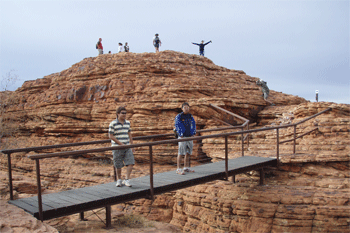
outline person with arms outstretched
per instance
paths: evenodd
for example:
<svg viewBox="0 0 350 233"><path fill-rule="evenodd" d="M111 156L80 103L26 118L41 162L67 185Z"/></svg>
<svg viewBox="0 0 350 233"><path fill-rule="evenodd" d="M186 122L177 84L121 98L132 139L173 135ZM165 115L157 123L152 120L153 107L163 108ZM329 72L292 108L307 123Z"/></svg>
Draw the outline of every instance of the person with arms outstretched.
<svg viewBox="0 0 350 233"><path fill-rule="evenodd" d="M204 56L204 47L210 43L212 43L211 39L209 42L205 43L204 44L204 39L203 41L202 39L201 44L191 42L193 43L191 44L198 45L199 47L199 54L200 56Z"/></svg>

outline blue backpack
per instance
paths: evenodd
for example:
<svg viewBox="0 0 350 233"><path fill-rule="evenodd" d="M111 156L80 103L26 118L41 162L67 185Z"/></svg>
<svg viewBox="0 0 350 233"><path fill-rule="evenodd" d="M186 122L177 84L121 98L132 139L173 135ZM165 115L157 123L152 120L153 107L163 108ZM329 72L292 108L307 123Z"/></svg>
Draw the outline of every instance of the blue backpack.
<svg viewBox="0 0 350 233"><path fill-rule="evenodd" d="M160 40L158 36L156 36L154 40L156 42L154 42L157 46L159 44Z"/></svg>

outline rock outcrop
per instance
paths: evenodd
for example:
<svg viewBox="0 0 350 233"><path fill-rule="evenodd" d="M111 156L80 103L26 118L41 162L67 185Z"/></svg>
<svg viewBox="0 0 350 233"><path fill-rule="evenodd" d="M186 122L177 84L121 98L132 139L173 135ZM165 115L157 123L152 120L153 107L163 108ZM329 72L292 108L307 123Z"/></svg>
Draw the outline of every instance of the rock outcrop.
<svg viewBox="0 0 350 233"><path fill-rule="evenodd" d="M114 211L138 213L152 220L170 223L188 232L346 232L349 228L349 197L350 105L324 102L312 103L300 97L285 94L271 90L269 99L276 106L268 106L262 97L262 93L255 83L258 78L251 77L242 71L232 70L215 65L208 58L171 51L165 51L156 54L150 53L137 54L131 53L108 54L86 59L59 73L52 74L40 79L26 82L14 92L0 92L2 120L6 125L6 131L1 140L1 149L38 146L106 139L109 122L115 118L115 111L118 106L126 106L128 111L127 117L132 122L133 136L172 133L174 118L181 110L181 104L188 101L191 106L191 111L197 121L197 129L208 129L230 125L240 125L243 121L210 107L210 103L249 119L251 129L298 122L316 113L331 107L332 111L328 112L296 127L298 135L318 127L315 131L297 140L296 155L292 153L293 144L289 142L280 145L280 166L266 171L266 186L258 186L257 174L253 172L236 176L236 184L229 181L218 181L158 196L153 203L148 200L141 200L112 207ZM113 169L109 158L110 152L83 155L78 157L47 159L41 163L42 180L44 193L86 186L112 181ZM27 153L12 154L15 197L24 197L36 194L35 168L33 162L26 157ZM245 155L276 157L276 131L264 131L249 134L249 146L245 144ZM195 164L221 160L224 155L224 138L210 138L195 142L195 150L192 159ZM172 144L153 147L156 165L155 173L175 169L177 145ZM133 173L134 177L148 175L148 148L137 148L135 155L137 164ZM2 198L8 199L8 188L6 174L7 158L1 155L0 188ZM241 156L241 135L229 137L229 158ZM40 151L35 153L94 148L108 145L95 145ZM293 127L279 131L281 141L293 137ZM56 227L63 222L78 221L76 217L65 221L50 221L51 226ZM213 133L200 133L206 135Z"/></svg>
<svg viewBox="0 0 350 233"><path fill-rule="evenodd" d="M125 105L128 110L128 118L132 121L133 135L138 136L167 133L171 132L174 125L174 118L181 110L181 104L186 101L190 103L192 112L196 118L198 130L214 126L222 125L222 121L232 124L237 124L237 120L226 116L211 108L209 104L217 105L247 118L254 122L258 119L257 114L266 104L262 97L262 93L255 83L258 79L248 76L242 71L231 70L214 64L208 58L171 51L165 51L157 54L151 53L136 54L130 53L106 54L102 56L87 58L64 71L47 76L41 79L25 82L22 87L11 93L3 93L11 101L11 105L6 105L6 115L18 128L16 139L21 142L22 147L46 145L68 142L89 141L107 138L107 131L109 123L116 117L115 111L118 106ZM271 91L271 99L276 105L299 104L307 101L302 98ZM173 160L163 156L164 161ZM141 155L149 152L140 150Z"/></svg>

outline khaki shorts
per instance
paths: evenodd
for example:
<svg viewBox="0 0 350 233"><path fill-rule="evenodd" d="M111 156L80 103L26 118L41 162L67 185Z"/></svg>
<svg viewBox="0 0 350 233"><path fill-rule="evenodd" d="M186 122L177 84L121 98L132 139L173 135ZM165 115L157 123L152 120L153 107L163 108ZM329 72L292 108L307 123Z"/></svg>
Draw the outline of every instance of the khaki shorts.
<svg viewBox="0 0 350 233"><path fill-rule="evenodd" d="M128 149L114 150L112 151L113 155L113 159L114 165L117 169L123 168L122 167L135 164L134 156L132 151L129 147Z"/></svg>
<svg viewBox="0 0 350 233"><path fill-rule="evenodd" d="M179 145L178 151L178 155L183 155L188 154L192 155L193 147L193 141L185 141L183 142L178 142L178 147Z"/></svg>

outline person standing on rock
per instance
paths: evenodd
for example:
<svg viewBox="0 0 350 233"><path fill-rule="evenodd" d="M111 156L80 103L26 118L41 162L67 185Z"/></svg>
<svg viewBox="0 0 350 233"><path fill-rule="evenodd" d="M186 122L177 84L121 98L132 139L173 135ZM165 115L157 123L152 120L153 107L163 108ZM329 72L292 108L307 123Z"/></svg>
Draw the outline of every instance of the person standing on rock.
<svg viewBox="0 0 350 233"><path fill-rule="evenodd" d="M155 33L155 36L153 40L153 44L155 48L155 51L156 53L159 52L159 48L161 45L161 41L159 37L159 36L158 32L156 35Z"/></svg>
<svg viewBox="0 0 350 233"><path fill-rule="evenodd" d="M102 38L99 38L99 40L96 45L96 49L98 49L98 51L99 55L103 54L103 53Z"/></svg>
<svg viewBox="0 0 350 233"><path fill-rule="evenodd" d="M126 116L127 112L125 107L119 107L116 112L117 118L109 124L109 128L108 135L111 140L112 146L125 145L133 144L133 140L131 134L130 121L126 120ZM123 185L130 187L132 186L129 181L132 170L135 163L134 156L135 149L128 148L130 149L113 150L113 155L114 165L116 169L117 173L117 181L116 186L119 187ZM122 182L121 175L122 167L126 166L126 179Z"/></svg>
<svg viewBox="0 0 350 233"><path fill-rule="evenodd" d="M204 56L204 47L210 43L212 43L211 39L209 42L208 42L204 44L204 39L203 41L202 39L201 44L195 43L192 42L192 44L200 46L199 47L199 54L200 56Z"/></svg>
<svg viewBox="0 0 350 233"><path fill-rule="evenodd" d="M261 87L262 93L263 91L263 96L264 100L272 105L274 105L273 103L267 100L267 99L269 95L269 89L267 85L267 82L261 79L260 78L257 82L256 80L256 84Z"/></svg>
<svg viewBox="0 0 350 233"><path fill-rule="evenodd" d="M124 49L125 52L129 52L129 49L128 42L125 42Z"/></svg>
<svg viewBox="0 0 350 233"><path fill-rule="evenodd" d="M119 42L118 45L119 45L118 48L118 53L123 52L123 44Z"/></svg>
<svg viewBox="0 0 350 233"><path fill-rule="evenodd" d="M190 108L189 104L185 102L185 103L182 104L182 108L183 112L179 114L175 117L175 129L178 135L178 138L182 138L191 137L195 136L196 132L196 125L195 121L193 117L190 113ZM178 143L179 149L178 147L177 168L176 173L179 174L184 175L186 171L187 172L195 172L189 168L189 156L192 155L193 147L193 141L183 141L185 142L180 142ZM184 168L182 169L180 168L181 164L181 160L184 155Z"/></svg>

